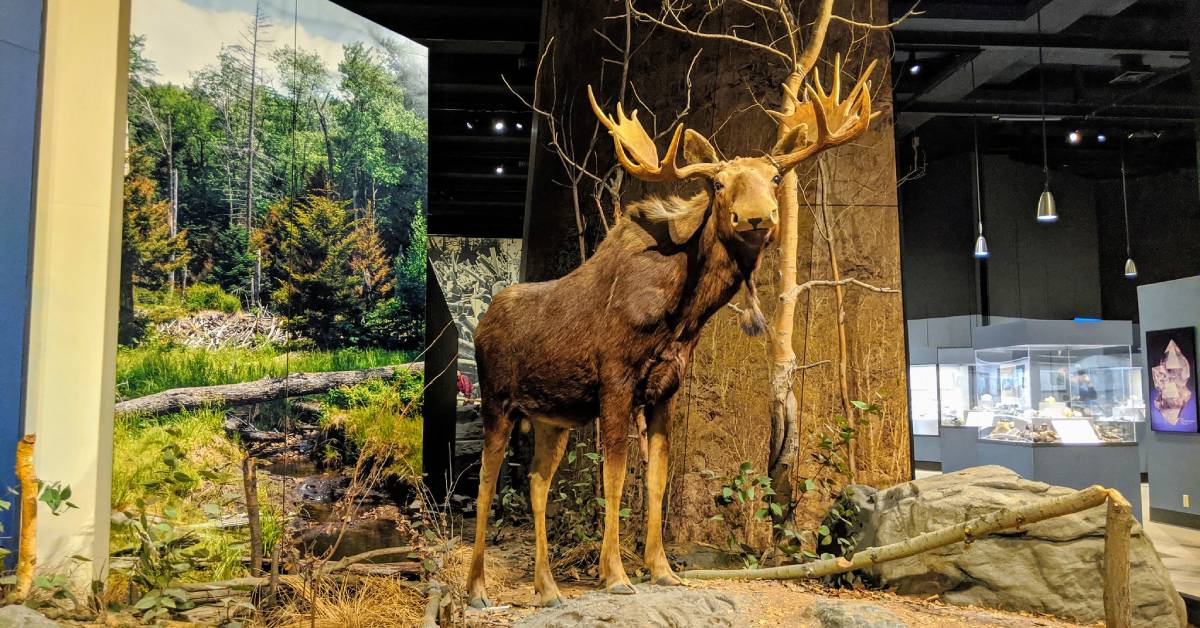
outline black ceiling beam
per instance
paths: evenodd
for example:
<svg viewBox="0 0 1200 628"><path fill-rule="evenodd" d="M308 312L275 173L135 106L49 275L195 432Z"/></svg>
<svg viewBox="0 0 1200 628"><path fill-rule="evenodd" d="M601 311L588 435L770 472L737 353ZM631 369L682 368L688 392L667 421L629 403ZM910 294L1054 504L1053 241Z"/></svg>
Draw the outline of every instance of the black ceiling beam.
<svg viewBox="0 0 1200 628"><path fill-rule="evenodd" d="M540 4L523 1L517 2L473 3L469 6L449 2L441 4L400 2L393 0L338 0L338 4L349 10L412 39L438 39L491 40L501 33L507 38L514 38L524 41L537 41L540 25Z"/></svg>
<svg viewBox="0 0 1200 628"><path fill-rule="evenodd" d="M429 215L428 230L431 235L444 235L460 237L516 238L521 238L523 234L523 213L514 216L490 215L479 213L443 216L435 214Z"/></svg>
<svg viewBox="0 0 1200 628"><path fill-rule="evenodd" d="M1110 120L1139 120L1161 122L1176 122L1194 125L1200 114L1200 106L1109 105L1105 103L1057 103L1047 102L1045 109L1046 115L1052 117L1083 118ZM989 116L1039 116L1041 112L1041 102L1034 100L1019 101L1005 100L976 100L961 102L915 102L905 108L904 112L952 116L984 115ZM1103 112L1093 113L1102 106Z"/></svg>
<svg viewBox="0 0 1200 628"><path fill-rule="evenodd" d="M1036 50L1039 46L1045 49L1094 50L1109 51L1114 55L1152 52L1157 53L1175 53L1186 56L1188 52L1188 41L1162 37L1131 39L1127 37L1107 36L1103 37L1085 33L1075 34L1047 34L995 32L961 32L896 29L892 31L896 48L902 50L966 50L982 48L993 49Z"/></svg>
<svg viewBox="0 0 1200 628"><path fill-rule="evenodd" d="M993 21L1016 21L1025 20L1051 1L1049 0L1012 0L1001 2L983 4L977 1L965 0L938 0L934 2L924 0L916 8L922 12L921 19L959 19ZM914 5L914 0L893 1L892 19L897 19Z"/></svg>

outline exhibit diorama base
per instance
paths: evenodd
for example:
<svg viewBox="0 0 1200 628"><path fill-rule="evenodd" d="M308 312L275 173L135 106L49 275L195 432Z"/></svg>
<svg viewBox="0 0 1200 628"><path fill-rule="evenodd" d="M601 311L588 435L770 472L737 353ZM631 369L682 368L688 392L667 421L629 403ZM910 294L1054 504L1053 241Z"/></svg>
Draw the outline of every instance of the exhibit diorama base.
<svg viewBox="0 0 1200 628"><path fill-rule="evenodd" d="M467 627L519 626L527 628L551 628L598 625L656 627L697 626L745 627L766 625L780 627L839 626L917 627L950 626L1056 627L1078 625L1047 616L950 605L928 597L902 596L882 591L832 588L813 581L788 581L688 580L679 588L643 584L636 585L637 595L613 595L603 592L600 581L593 577L565 577L559 573L557 583L566 604L558 608L539 609L532 584L533 540L531 532L520 532L496 546L488 547L489 595L496 606L482 611L466 608L462 620ZM640 561L626 561L627 570L634 574Z"/></svg>

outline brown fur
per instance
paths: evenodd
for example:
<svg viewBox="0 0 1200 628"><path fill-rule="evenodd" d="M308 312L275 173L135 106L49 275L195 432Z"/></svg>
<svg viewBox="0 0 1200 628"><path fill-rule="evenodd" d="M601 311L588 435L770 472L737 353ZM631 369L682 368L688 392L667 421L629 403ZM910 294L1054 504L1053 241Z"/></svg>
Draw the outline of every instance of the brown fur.
<svg viewBox="0 0 1200 628"><path fill-rule="evenodd" d="M470 584L473 603L485 604L482 567L482 542L496 474L513 424L522 418L556 428L582 426L599 417L605 460L605 485L609 506L600 568L612 591L628 584L614 544L628 436L635 410L644 406L660 439L655 444L663 459L653 466L658 495L665 480L666 433L670 403L680 385L704 323L744 286L751 304L743 322L750 332L766 327L753 292L753 274L776 223L778 170L764 159L736 159L726 163L701 192L687 199L653 197L632 205L590 259L566 276L554 281L513 285L496 295L478 326L475 338L485 432L485 449L478 510L476 558ZM656 579L673 579L656 530L653 552L647 543L647 564ZM540 557L536 587L544 603L554 603L558 593ZM540 493L557 461L539 460L537 473ZM542 521L545 506L535 502L535 523Z"/></svg>

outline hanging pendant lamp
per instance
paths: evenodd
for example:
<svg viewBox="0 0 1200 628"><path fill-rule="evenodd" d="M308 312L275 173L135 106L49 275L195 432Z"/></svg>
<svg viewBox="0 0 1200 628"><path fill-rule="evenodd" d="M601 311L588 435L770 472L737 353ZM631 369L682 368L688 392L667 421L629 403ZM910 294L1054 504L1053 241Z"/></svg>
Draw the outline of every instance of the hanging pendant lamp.
<svg viewBox="0 0 1200 628"><path fill-rule="evenodd" d="M989 258L988 246L983 231L983 210L981 190L981 169L977 117L972 114L973 148L974 156L973 169L973 177L978 228L977 237L975 241L973 254L974 258L981 260ZM974 59L971 63L971 74L972 92L975 88L975 76Z"/></svg>
<svg viewBox="0 0 1200 628"><path fill-rule="evenodd" d="M1042 30L1040 9L1037 14L1037 24L1039 44L1038 49L1041 116L1043 159L1044 188L1038 200L1036 217L1039 222L1046 223L1055 222L1058 218L1056 203L1054 197L1049 188L1048 147L1046 117L1046 104L1043 49L1041 43Z"/></svg>
<svg viewBox="0 0 1200 628"><path fill-rule="evenodd" d="M1130 233L1128 215L1128 201L1124 144L1124 140L1121 145L1121 151L1120 155L1121 161L1121 175L1123 206L1125 230L1127 259L1124 268L1124 274L1127 279L1136 279L1138 275L1137 267L1131 254Z"/></svg>

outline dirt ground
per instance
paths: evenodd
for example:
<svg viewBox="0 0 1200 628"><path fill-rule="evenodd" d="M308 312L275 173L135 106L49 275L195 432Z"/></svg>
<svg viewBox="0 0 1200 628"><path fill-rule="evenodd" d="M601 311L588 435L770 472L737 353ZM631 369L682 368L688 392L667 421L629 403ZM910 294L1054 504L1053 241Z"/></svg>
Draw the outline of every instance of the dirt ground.
<svg viewBox="0 0 1200 628"><path fill-rule="evenodd" d="M826 626L809 612L812 605L845 606L852 610L866 604L891 614L893 623L873 624L939 628L975 626L1020 627L1054 627L1079 625L1052 618L970 607L950 606L937 600L906 597L885 592L836 589L805 581L687 581L684 587L661 587L638 584L639 595L617 596L599 592L600 583L594 579L574 578L563 572L579 574L579 570L556 569L557 582L566 604L558 609L539 609L532 585L533 547L527 539L512 539L498 547L488 548L488 593L496 607L484 611L464 610L462 624L474 628L509 626L552 628L572 626L669 626L676 628L703 626L802 628ZM631 576L636 576L636 561L625 561ZM840 625L868 625L864 619Z"/></svg>

